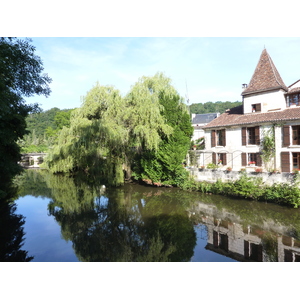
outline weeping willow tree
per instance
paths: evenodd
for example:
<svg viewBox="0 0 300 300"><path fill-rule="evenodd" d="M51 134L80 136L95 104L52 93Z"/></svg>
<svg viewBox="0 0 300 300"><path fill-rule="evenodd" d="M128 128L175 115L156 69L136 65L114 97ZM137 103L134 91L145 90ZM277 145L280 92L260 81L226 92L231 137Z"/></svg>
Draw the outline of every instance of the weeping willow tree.
<svg viewBox="0 0 300 300"><path fill-rule="evenodd" d="M131 89L126 97L122 97L119 91L111 86L102 86L98 83L88 92L81 107L72 112L69 128L64 127L59 134L56 144L45 159L45 164L52 173L67 173L79 170L100 175L107 179L107 183L117 186L124 183L124 168L130 176L132 162L136 154L145 151L157 151L162 138L170 135L173 131L172 126L168 125L165 116L163 115L164 107L160 102L160 96L163 92L167 95L177 94L175 90L170 83L170 79L159 73L152 77L142 77Z"/></svg>

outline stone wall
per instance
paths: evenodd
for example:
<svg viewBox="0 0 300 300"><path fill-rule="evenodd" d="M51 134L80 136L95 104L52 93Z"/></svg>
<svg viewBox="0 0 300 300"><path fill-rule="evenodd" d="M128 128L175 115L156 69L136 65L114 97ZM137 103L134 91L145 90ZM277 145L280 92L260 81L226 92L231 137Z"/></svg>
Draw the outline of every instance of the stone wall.
<svg viewBox="0 0 300 300"><path fill-rule="evenodd" d="M198 181L216 182L219 179L224 182L229 181L234 181L240 178L243 174L239 171L229 171L231 172L220 170L216 170L206 169L202 170L198 168L192 168L188 168L191 175ZM252 172L247 172L247 177L261 177L264 183L271 185L275 183L292 183L295 177L295 175L291 173L272 173L264 172L260 173Z"/></svg>

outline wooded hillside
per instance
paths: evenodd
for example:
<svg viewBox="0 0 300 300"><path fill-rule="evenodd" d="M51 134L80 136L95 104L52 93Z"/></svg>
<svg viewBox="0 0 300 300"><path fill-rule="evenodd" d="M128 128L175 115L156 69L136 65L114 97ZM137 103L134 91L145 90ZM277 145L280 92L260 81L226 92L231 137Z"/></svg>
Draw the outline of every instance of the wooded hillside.
<svg viewBox="0 0 300 300"><path fill-rule="evenodd" d="M197 103L195 103L190 105L190 113L198 114L215 113L219 112L221 114L225 112L226 110L236 106L238 106L242 104L242 102L240 101L230 102L228 101L224 102L219 101L215 102Z"/></svg>

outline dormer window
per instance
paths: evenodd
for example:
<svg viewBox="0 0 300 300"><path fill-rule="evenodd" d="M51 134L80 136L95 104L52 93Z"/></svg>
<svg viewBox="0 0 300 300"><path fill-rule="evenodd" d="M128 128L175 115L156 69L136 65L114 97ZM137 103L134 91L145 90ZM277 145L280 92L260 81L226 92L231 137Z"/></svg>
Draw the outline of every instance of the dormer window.
<svg viewBox="0 0 300 300"><path fill-rule="evenodd" d="M287 102L289 107L292 106L299 106L300 104L300 94L298 93L294 94L292 94L287 96Z"/></svg>
<svg viewBox="0 0 300 300"><path fill-rule="evenodd" d="M255 112L261 112L261 104L259 103L257 104L252 104L252 110L253 114Z"/></svg>

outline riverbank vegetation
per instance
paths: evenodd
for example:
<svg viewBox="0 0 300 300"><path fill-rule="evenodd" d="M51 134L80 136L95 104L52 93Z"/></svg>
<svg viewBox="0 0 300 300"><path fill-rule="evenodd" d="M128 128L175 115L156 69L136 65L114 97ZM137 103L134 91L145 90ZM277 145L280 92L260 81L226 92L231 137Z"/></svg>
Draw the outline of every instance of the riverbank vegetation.
<svg viewBox="0 0 300 300"><path fill-rule="evenodd" d="M40 95L49 96L51 91L49 85L52 81L47 74L43 74L43 67L42 60L35 53L35 48L31 43L31 39L21 39L0 37L0 121L0 168L1 172L0 189L0 198L8 197L12 178L21 171L21 166L17 163L21 160L20 147L17 143L26 133L26 122L25 120L29 113L39 111L38 104L26 104L24 97L29 97L35 95Z"/></svg>
<svg viewBox="0 0 300 300"><path fill-rule="evenodd" d="M192 178L184 183L181 187L186 190L198 191L202 193L210 194L223 195L228 197L266 202L271 203L298 208L300 204L299 174L296 174L294 180L291 184L287 183L276 183L272 185L264 184L261 177L253 178L248 177L245 171L238 180L226 182L218 180L214 183L206 182L197 182Z"/></svg>

